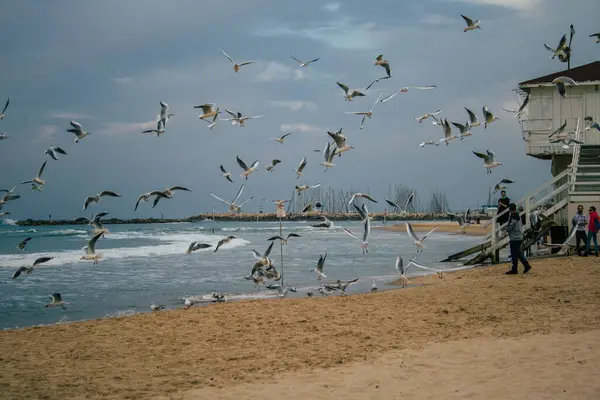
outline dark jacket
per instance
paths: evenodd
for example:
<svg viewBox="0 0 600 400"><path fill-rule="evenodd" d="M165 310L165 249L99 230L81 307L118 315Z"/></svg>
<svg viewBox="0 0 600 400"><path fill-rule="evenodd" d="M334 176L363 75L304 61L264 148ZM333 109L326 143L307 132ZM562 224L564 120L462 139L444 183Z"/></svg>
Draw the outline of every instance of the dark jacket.
<svg viewBox="0 0 600 400"><path fill-rule="evenodd" d="M518 213L515 212L510 214L509 221L507 225L506 230L509 236L509 241L519 241L523 240L522 228L521 219Z"/></svg>

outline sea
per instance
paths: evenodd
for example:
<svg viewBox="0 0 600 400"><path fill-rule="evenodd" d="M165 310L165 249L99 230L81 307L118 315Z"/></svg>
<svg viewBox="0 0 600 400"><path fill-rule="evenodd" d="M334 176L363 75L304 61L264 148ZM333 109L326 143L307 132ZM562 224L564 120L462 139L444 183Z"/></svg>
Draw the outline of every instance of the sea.
<svg viewBox="0 0 600 400"><path fill-rule="evenodd" d="M105 225L109 232L96 243L96 251L104 255L99 265L80 259L91 235L91 227L86 225L25 227L14 225L14 221L6 220L0 227L0 329L8 329L130 315L150 311L151 303L164 305L166 309L182 307L187 296L210 305L213 292L225 294L228 301L277 297L279 292L261 287L260 291L247 278L254 262L253 249L262 254L270 243L267 239L280 233L280 222L224 222L208 220L196 223L136 224ZM380 290L390 289L384 285L398 277L394 265L397 256L402 256L405 264L416 255L416 247L406 233L371 229L368 254L361 253L360 242L341 230L346 227L358 237L362 236L362 227L358 221L336 222L332 228L312 228L309 222L283 222L283 234L296 233L301 237L292 237L283 248L283 267L281 263L280 244L276 243L270 256L278 270L283 273L284 285L296 287L297 293L289 292L288 297L305 297L309 291L316 291L320 284L359 278L358 282L348 288L347 294L369 291L374 280ZM418 264L438 269L460 268L459 264L438 262L451 254L483 241L480 237L435 232L427 238L425 250L417 257ZM13 272L21 266L31 266L35 259L43 256L55 257L50 261L36 267L32 274L12 279ZM327 256L324 272L327 277L319 281L312 270L326 251ZM44 307L50 300L49 294L59 292L67 303L66 307ZM210 243L213 247L186 255L186 250L192 241ZM231 242L214 251L217 241L229 235L236 236ZM407 277L432 272L415 268L408 271ZM32 237L25 250L18 249L18 244L27 237ZM373 222L373 228L382 222Z"/></svg>

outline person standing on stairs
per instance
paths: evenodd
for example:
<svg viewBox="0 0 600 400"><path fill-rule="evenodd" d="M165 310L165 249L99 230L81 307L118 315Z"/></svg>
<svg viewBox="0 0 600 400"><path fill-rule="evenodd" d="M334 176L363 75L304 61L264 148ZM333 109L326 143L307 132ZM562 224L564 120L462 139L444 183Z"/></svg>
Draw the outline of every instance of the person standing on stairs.
<svg viewBox="0 0 600 400"><path fill-rule="evenodd" d="M518 261L520 260L524 267L523 274L528 273L531 269L531 267L521 250L521 246L523 241L523 237L521 219L515 203L510 203L509 207L509 220L507 225L505 228L509 237L509 245L512 262L512 268L506 272L507 275L518 274Z"/></svg>
<svg viewBox="0 0 600 400"><path fill-rule="evenodd" d="M596 210L595 206L590 206L589 211L588 235L587 238L587 248L586 248L588 255L591 255L591 247L590 247L592 239L594 243L595 249L595 256L598 257L598 247L597 234L600 229L600 218Z"/></svg>
<svg viewBox="0 0 600 400"><path fill-rule="evenodd" d="M588 221L587 216L584 215L584 209L583 205L578 205L576 214L573 218L572 223L576 228L576 246L575 250L576 254L581 256L583 248L584 245L589 252L589 243L586 232L586 229L588 225Z"/></svg>

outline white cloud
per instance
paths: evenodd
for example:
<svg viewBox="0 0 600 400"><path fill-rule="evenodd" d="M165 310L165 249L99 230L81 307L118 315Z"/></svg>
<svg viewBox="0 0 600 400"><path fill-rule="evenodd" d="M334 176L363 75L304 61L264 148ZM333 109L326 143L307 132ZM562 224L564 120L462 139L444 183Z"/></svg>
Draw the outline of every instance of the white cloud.
<svg viewBox="0 0 600 400"><path fill-rule="evenodd" d="M340 3L330 3L323 5L322 8L323 9L330 12L336 12L340 7Z"/></svg>
<svg viewBox="0 0 600 400"><path fill-rule="evenodd" d="M325 132L325 129L322 128L314 125L311 125L303 123L297 123L293 124L282 124L280 128L281 132L299 131L302 132Z"/></svg>
<svg viewBox="0 0 600 400"><path fill-rule="evenodd" d="M40 128L39 134L37 136L32 142L34 144L43 143L41 142L46 142L53 138L54 134L58 131L58 127L53 125L42 125Z"/></svg>
<svg viewBox="0 0 600 400"><path fill-rule="evenodd" d="M113 80L117 83L124 84L130 83L134 80L130 77L122 77L118 78L114 78Z"/></svg>
<svg viewBox="0 0 600 400"><path fill-rule="evenodd" d="M269 101L269 104L275 107L282 107L290 109L292 111L298 111L304 109L311 111L317 111L317 106L315 102L309 101L296 100L296 101L275 100L273 101Z"/></svg>
<svg viewBox="0 0 600 400"><path fill-rule="evenodd" d="M465 3L479 5L489 5L501 7L508 8L520 11L530 11L535 8L542 3L542 0L452 0L452 1Z"/></svg>
<svg viewBox="0 0 600 400"><path fill-rule="evenodd" d="M290 67L277 62L269 62L265 70L258 75L257 80L263 82L268 82L280 80L285 80L289 79L300 80L305 78L304 71L298 70L294 70Z"/></svg>
<svg viewBox="0 0 600 400"><path fill-rule="evenodd" d="M141 122L112 122L103 124L101 128L95 131L100 134L111 135L127 134L139 132L149 129L156 128L156 121L152 120L153 121Z"/></svg>
<svg viewBox="0 0 600 400"><path fill-rule="evenodd" d="M82 113L60 112L62 111L52 111L47 113L47 118L60 119L78 120L83 119L95 119L92 116Z"/></svg>

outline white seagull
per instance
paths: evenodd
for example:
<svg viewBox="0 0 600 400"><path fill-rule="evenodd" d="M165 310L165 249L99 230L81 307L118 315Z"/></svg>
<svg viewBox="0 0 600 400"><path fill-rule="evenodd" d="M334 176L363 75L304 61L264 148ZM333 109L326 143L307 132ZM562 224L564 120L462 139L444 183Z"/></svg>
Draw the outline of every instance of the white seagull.
<svg viewBox="0 0 600 400"><path fill-rule="evenodd" d="M50 155L51 158L55 160L58 160L58 155L56 154L68 155L66 151L61 148L57 146L50 146L44 153Z"/></svg>
<svg viewBox="0 0 600 400"><path fill-rule="evenodd" d="M186 252L188 255L195 251L212 247L212 245L210 244L202 243L197 241L193 241L189 246Z"/></svg>
<svg viewBox="0 0 600 400"><path fill-rule="evenodd" d="M431 140L427 141L425 141L419 144L420 147L425 147L427 145L432 145L439 146L439 143L435 141Z"/></svg>
<svg viewBox="0 0 600 400"><path fill-rule="evenodd" d="M492 150L486 149L486 154L478 152L473 151L473 154L484 160L484 167L486 168L486 172L491 175L491 169L502 165L502 163L495 161L495 154Z"/></svg>
<svg viewBox="0 0 600 400"><path fill-rule="evenodd" d="M342 134L342 128L340 128L340 130L334 133L327 130L327 134L335 141L337 148L336 153L340 158L342 153L348 151L352 149L354 149L354 147L346 144L346 142L347 138ZM322 150L315 150L320 152Z"/></svg>
<svg viewBox="0 0 600 400"><path fill-rule="evenodd" d="M243 66L251 64L257 62L255 61L248 61L240 63L239 64L234 62L230 56L226 53L224 51L222 48L220 48L221 52L227 57L232 64L233 66L233 68L236 73L239 72L241 66Z"/></svg>
<svg viewBox="0 0 600 400"><path fill-rule="evenodd" d="M241 195L245 185L241 185L241 186L233 200L230 202L228 202L222 199L215 195L211 192L211 196L228 206L229 206L229 211L236 212L241 210L241 207L254 198L255 197L250 197L249 199L238 205L236 204L235 203Z"/></svg>
<svg viewBox="0 0 600 400"><path fill-rule="evenodd" d="M377 82L381 79L386 79L384 78L378 78L369 84L364 90L360 89L351 89L346 85L342 83L338 82L336 82L339 87L344 91L344 98L348 101L352 101L354 97L360 97L367 96L363 93L367 91L368 91L373 84Z"/></svg>
<svg viewBox="0 0 600 400"><path fill-rule="evenodd" d="M77 143L82 139L90 134L89 132L84 131L81 124L73 120L69 120L72 127L71 129L67 129L67 132L71 132L71 133L75 134L76 138L75 138L74 142Z"/></svg>
<svg viewBox="0 0 600 400"><path fill-rule="evenodd" d="M443 138L438 141L442 142L446 142L445 143L447 147L449 145L449 141L451 141L457 138L457 136L453 135L452 134L452 130L449 123L447 119L443 119L441 122L441 125L443 129L444 134L444 138Z"/></svg>
<svg viewBox="0 0 600 400"><path fill-rule="evenodd" d="M507 184L511 184L515 182L509 179L503 178L497 183L496 184L493 193L497 193L498 192L506 189L507 187L503 185Z"/></svg>
<svg viewBox="0 0 600 400"><path fill-rule="evenodd" d="M102 260L103 254L101 253L96 253L95 249L95 245L97 241L103 234L103 232L100 232L93 237L88 243L87 247L83 248L86 254L79 259L82 260L86 260L93 261L94 265L98 265L101 258Z"/></svg>
<svg viewBox="0 0 600 400"><path fill-rule="evenodd" d="M245 125L245 121L251 119L257 119L263 117L264 115L253 116L249 117L244 117L241 112L236 112L226 109L225 111L229 114L230 114L232 118L219 119L226 121L230 121L232 125L242 127L246 126Z"/></svg>
<svg viewBox="0 0 600 400"><path fill-rule="evenodd" d="M337 148L334 146L332 150L331 145L331 144L332 143L328 142L325 149L323 154L324 158L324 162L320 163L320 165L325 167L325 172L330 168L334 167L336 165L334 164L333 163L333 159L337 153L336 152Z"/></svg>
<svg viewBox="0 0 600 400"><path fill-rule="evenodd" d="M395 267L398 273L400 282L401 283L401 287L407 287L409 283L409 281L406 275L407 272L409 267L416 257L416 256L408 263L406 267L405 268L403 260L401 256L398 256L395 263Z"/></svg>
<svg viewBox="0 0 600 400"><path fill-rule="evenodd" d="M66 309L65 304L70 304L68 303L63 301L62 298L61 294L57 292L56 292L48 296L51 298L51 303L45 305L45 307L48 307L61 306L61 308Z"/></svg>
<svg viewBox="0 0 600 400"><path fill-rule="evenodd" d="M429 90L435 89L437 85L433 85L429 86L411 86L405 87L384 98L380 100L381 104L391 100L392 99L397 95L400 93L402 93L406 92L410 89Z"/></svg>
<svg viewBox="0 0 600 400"><path fill-rule="evenodd" d="M12 277L12 279L16 279L18 277L23 273L27 273L27 275L30 275L33 271L34 267L35 267L40 264L47 262L53 259L55 257L41 257L36 259L33 263L31 267L23 266L22 266L15 271Z"/></svg>
<svg viewBox="0 0 600 400"><path fill-rule="evenodd" d="M486 105L483 106L484 124L484 129L486 129L488 124L490 124L495 121L499 119L499 118L493 115L493 114Z"/></svg>
<svg viewBox="0 0 600 400"><path fill-rule="evenodd" d="M325 262L327 257L327 251L326 251L324 256L320 255L316 268L311 270L311 272L315 272L317 276L317 280L321 280L321 278L327 278L327 276L323 273L324 269Z"/></svg>
<svg viewBox="0 0 600 400"><path fill-rule="evenodd" d="M372 196L367 193L362 193L358 192L360 193L355 193L351 196L349 201L348 204L352 204L356 198L363 198L372 202L377 203L379 202L372 197Z"/></svg>
<svg viewBox="0 0 600 400"><path fill-rule="evenodd" d="M555 48L551 47L544 43L544 47L549 51L553 53L551 57L549 58L554 59L557 55L561 61L565 58L566 58L566 51L568 47L567 40L567 36L565 33L561 38L557 47Z"/></svg>
<svg viewBox="0 0 600 400"><path fill-rule="evenodd" d="M468 121L465 125L464 125L454 122L452 122L453 125L459 129L460 133L459 137L461 141L465 138L464 137L472 136L472 134L470 130L470 125Z"/></svg>
<svg viewBox="0 0 600 400"><path fill-rule="evenodd" d="M281 163L281 160L275 159L273 159L270 165L269 165L265 167L268 172L271 172L277 164Z"/></svg>
<svg viewBox="0 0 600 400"><path fill-rule="evenodd" d="M306 157L303 157L297 168L294 170L297 175L297 179L299 179L303 174L303 170L306 166L307 160L306 162Z"/></svg>
<svg viewBox="0 0 600 400"><path fill-rule="evenodd" d="M216 104L212 103L208 103L206 104L193 106L193 108L198 109L198 108L202 109L203 114L202 115L198 115L198 119L206 119L211 118L217 116L220 112Z"/></svg>
<svg viewBox="0 0 600 400"><path fill-rule="evenodd" d="M2 111L0 114L0 120L3 120L5 116L5 113L8 107L10 102L10 98L8 98Z"/></svg>
<svg viewBox="0 0 600 400"><path fill-rule="evenodd" d="M464 107L467 112L469 116L469 122L471 127L477 127L481 125L481 123L475 113L474 113L470 110L468 108Z"/></svg>
<svg viewBox="0 0 600 400"><path fill-rule="evenodd" d="M36 185L43 186L45 185L45 181L41 178L45 167L47 162L46 160L42 165L37 174L32 180L23 181L22 184L24 184L31 183Z"/></svg>
<svg viewBox="0 0 600 400"><path fill-rule="evenodd" d="M163 305L156 305L155 303L151 303L150 308L153 312L156 312L164 309L166 307Z"/></svg>
<svg viewBox="0 0 600 400"><path fill-rule="evenodd" d="M381 54L376 57L376 62L375 60L374 65L383 67L385 69L388 78L391 78L391 70L390 66L389 61L384 59L382 54Z"/></svg>
<svg viewBox="0 0 600 400"><path fill-rule="evenodd" d="M469 221L468 223L470 212L470 208L467 208L464 215L455 215L455 219L456 218L459 225L459 230L460 230L462 234L466 234L466 229L471 225Z"/></svg>
<svg viewBox="0 0 600 400"><path fill-rule="evenodd" d="M381 92L379 96L369 111L363 112L345 112L345 114L350 115L363 115L360 127L360 129L363 129L365 120L367 118L371 119L375 106L377 105L381 98L383 94L383 92Z"/></svg>
<svg viewBox="0 0 600 400"><path fill-rule="evenodd" d="M501 109L507 112L515 114L515 118L516 116L517 118L524 112L525 108L528 104L530 100L530 94L527 94L526 98L525 99L518 109L511 109L511 110L503 108Z"/></svg>
<svg viewBox="0 0 600 400"><path fill-rule="evenodd" d="M551 83L554 84L557 88L561 97L566 98L566 85L573 85L577 86L578 85L576 81L569 77L567 77L561 76L563 77L558 77L554 79Z"/></svg>
<svg viewBox="0 0 600 400"><path fill-rule="evenodd" d="M157 196L154 198L153 207L151 208L155 208L161 198L171 199L173 196L173 191L178 191L176 190L192 192L189 189L181 186L172 186L174 187L167 188L161 191L155 191L151 193Z"/></svg>
<svg viewBox="0 0 600 400"><path fill-rule="evenodd" d="M223 166L224 165L220 165L220 169L222 173L222 176L228 180L229 181L233 183L232 179L231 178L231 172L226 171Z"/></svg>
<svg viewBox="0 0 600 400"><path fill-rule="evenodd" d="M271 138L271 139L276 141L282 144L284 143L284 139L288 136L292 134L291 132L285 134L280 137L276 138Z"/></svg>
<svg viewBox="0 0 600 400"><path fill-rule="evenodd" d="M0 132L0 140L4 140L9 138L9 135L8 134L4 132Z"/></svg>
<svg viewBox="0 0 600 400"><path fill-rule="evenodd" d="M432 113L428 113L423 115L419 117L417 117L414 119L420 123L422 123L422 121L428 119L429 117L433 117L437 115L442 112L442 109L440 109Z"/></svg>
<svg viewBox="0 0 600 400"><path fill-rule="evenodd" d="M313 63L319 60L320 58L318 57L310 61L306 62L304 62L298 59L293 56L290 57L300 64L299 67L305 67L312 63Z"/></svg>
<svg viewBox="0 0 600 400"><path fill-rule="evenodd" d="M256 171L259 165L259 161L258 160L253 162L249 168L245 163L243 163L245 162L238 157L240 156L236 156L237 161L239 166L245 171L240 174L240 177L244 178L247 180L249 175Z"/></svg>
<svg viewBox="0 0 600 400"><path fill-rule="evenodd" d="M470 18L466 16L461 14L461 16L465 21L467 25L464 29L464 32L466 32L470 30L481 29L480 25L481 23L481 21L480 20L476 20L474 21Z"/></svg>
<svg viewBox="0 0 600 400"><path fill-rule="evenodd" d="M164 102L160 101L161 109L160 113L157 116L156 122L162 122L162 125L163 129L166 129L166 124L171 117L175 115L174 114L168 112L169 108L168 104ZM160 127L157 128L160 129Z"/></svg>
<svg viewBox="0 0 600 400"><path fill-rule="evenodd" d="M405 204L404 208L402 208L396 203L386 198L383 199L387 202L388 206L389 205L393 208L399 210L400 215L401 214L407 214L408 207L409 207L413 200L415 193L415 191L413 191L407 200Z"/></svg>
<svg viewBox="0 0 600 400"><path fill-rule="evenodd" d="M299 186L297 185L296 184L295 189L298 194L305 190L312 189L320 187L320 183L317 184L312 186L307 185L303 185Z"/></svg>
<svg viewBox="0 0 600 400"><path fill-rule="evenodd" d="M156 129L150 129L142 131L142 133L151 133L155 135L157 136L155 137L161 137L159 136L167 131L164 129L164 125L162 120L159 119L157 122L157 126Z"/></svg>
<svg viewBox="0 0 600 400"><path fill-rule="evenodd" d="M368 253L368 244L369 246L368 238L371 228L370 222L370 218L366 218L364 221L364 228L362 240L360 245L363 254ZM350 230L346 228L342 228L344 232L351 236L352 237L360 241L361 239L354 235Z"/></svg>
<svg viewBox="0 0 600 400"><path fill-rule="evenodd" d="M432 230L427 233L420 239L417 237L410 223L406 222L405 224L408 235L412 238L417 248L417 252L422 252L424 248L424 244L423 244L426 238L440 226L436 225Z"/></svg>
<svg viewBox="0 0 600 400"><path fill-rule="evenodd" d="M120 196L122 195L112 191L104 190L94 196L90 196L85 199L83 207L83 210L86 210L90 203L97 203L101 201L101 200L104 196L117 197L122 197Z"/></svg>

